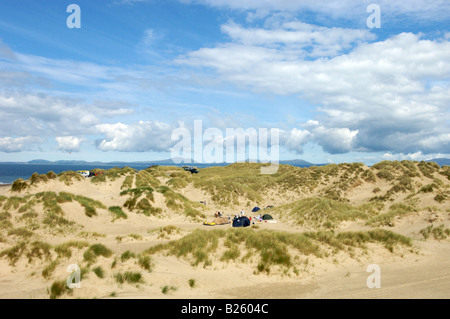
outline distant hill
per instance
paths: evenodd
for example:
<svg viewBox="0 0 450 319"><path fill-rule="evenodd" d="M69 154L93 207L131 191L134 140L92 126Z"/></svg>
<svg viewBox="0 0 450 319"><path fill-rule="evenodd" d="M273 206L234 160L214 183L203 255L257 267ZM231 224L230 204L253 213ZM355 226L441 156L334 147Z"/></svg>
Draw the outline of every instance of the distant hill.
<svg viewBox="0 0 450 319"><path fill-rule="evenodd" d="M450 159L446 158L438 158L434 159L428 160L428 162L435 162L439 165L441 166L448 165L450 166Z"/></svg>
<svg viewBox="0 0 450 319"><path fill-rule="evenodd" d="M280 161L280 164L292 165L293 166L302 167L321 166L328 165L326 164L317 164L311 163L300 159L296 159L294 160L286 160Z"/></svg>
<svg viewBox="0 0 450 319"><path fill-rule="evenodd" d="M29 161L26 163L33 164L50 164L53 162L46 160L40 159L37 159Z"/></svg>
<svg viewBox="0 0 450 319"><path fill-rule="evenodd" d="M99 165L118 166L120 167L133 165L177 165L184 164L188 165L190 164L194 165L209 166L224 166L232 163L202 163L194 162L190 163L187 160L183 162L183 158L177 158L175 159L169 159L150 161L145 161L123 162L119 161L107 162L101 162L99 161L91 162L80 160L64 160L50 161L41 159L37 159L31 160L26 163L31 164L45 164L68 165ZM278 162L281 164L291 165L294 166L301 167L322 166L327 164L317 164L308 162L304 160L298 159L292 160L283 160ZM256 162L254 159L250 162ZM249 160L245 161L249 163Z"/></svg>

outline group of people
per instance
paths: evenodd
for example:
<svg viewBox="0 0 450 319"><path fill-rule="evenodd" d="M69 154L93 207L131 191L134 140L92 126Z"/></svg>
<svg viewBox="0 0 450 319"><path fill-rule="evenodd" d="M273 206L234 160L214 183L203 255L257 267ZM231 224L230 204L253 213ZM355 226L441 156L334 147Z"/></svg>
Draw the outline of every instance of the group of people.
<svg viewBox="0 0 450 319"><path fill-rule="evenodd" d="M236 214L233 219L233 220L239 218L243 216L245 216L245 212L243 208L240 213L241 214ZM219 217L223 217L224 215L224 213L219 211L217 211L214 215L215 218ZM253 219L261 222L262 220L262 216L260 213L257 217L253 217ZM252 220L252 217L249 217L250 221Z"/></svg>

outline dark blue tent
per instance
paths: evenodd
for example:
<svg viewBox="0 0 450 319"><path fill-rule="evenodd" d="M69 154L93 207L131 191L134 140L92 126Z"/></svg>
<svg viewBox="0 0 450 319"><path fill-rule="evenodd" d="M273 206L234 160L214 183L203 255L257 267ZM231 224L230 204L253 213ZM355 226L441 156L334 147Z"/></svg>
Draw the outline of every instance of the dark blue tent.
<svg viewBox="0 0 450 319"><path fill-rule="evenodd" d="M246 216L242 216L234 219L233 222L232 226L235 227L246 227L250 226L250 221Z"/></svg>
<svg viewBox="0 0 450 319"><path fill-rule="evenodd" d="M256 212L260 210L260 208L258 207L254 207L252 211L252 212Z"/></svg>

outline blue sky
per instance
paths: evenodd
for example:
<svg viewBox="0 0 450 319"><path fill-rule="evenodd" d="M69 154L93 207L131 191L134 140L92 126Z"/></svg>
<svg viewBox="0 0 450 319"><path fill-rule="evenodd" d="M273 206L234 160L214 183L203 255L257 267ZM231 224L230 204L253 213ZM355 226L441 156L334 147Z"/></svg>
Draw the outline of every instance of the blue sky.
<svg viewBox="0 0 450 319"><path fill-rule="evenodd" d="M214 143L224 145L226 128L258 128L276 129L279 135L279 159L301 158L314 163L362 162L370 164L386 159L427 159L435 157L450 157L450 21L450 5L448 1L360 1L332 0L328 1L190 0L101 0L97 1L5 0L0 3L0 161L25 161L37 158L50 160L67 159L95 161L137 161L169 158L176 141L170 138L175 129L182 127L193 132L194 120L202 120L204 129L216 128L223 132L223 139L215 138ZM65 10L71 3L80 6L81 28L68 28L66 22L71 13ZM381 28L369 28L367 6L374 3L380 8Z"/></svg>

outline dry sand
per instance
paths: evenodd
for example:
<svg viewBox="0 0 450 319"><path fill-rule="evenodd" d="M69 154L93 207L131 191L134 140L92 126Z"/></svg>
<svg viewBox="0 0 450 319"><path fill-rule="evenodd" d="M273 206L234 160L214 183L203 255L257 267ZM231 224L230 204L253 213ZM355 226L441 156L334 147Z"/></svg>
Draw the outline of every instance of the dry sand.
<svg viewBox="0 0 450 319"><path fill-rule="evenodd" d="M375 247L368 254L351 258L345 254L339 254L332 259L310 258L308 266L297 275L277 273L268 274L255 274L255 265L251 263L228 263L215 259L211 267L192 266L188 260L162 254L152 257L154 266L151 272L142 271L136 264L136 259L132 258L124 262L119 260L113 270L111 266L113 258L99 257L94 266L101 266L105 271L105 278L100 279L91 271L81 282L81 288L75 289L72 295L64 295L63 298L149 298L153 299L168 298L187 299L206 298L249 299L270 298L281 299L316 298L450 298L450 243L448 239L439 241L432 239L425 240L419 236L419 231L430 224L431 212L425 210L398 220L390 230L412 237L415 251L404 250L393 254L383 248ZM75 202L61 204L66 218L82 226L78 231L61 235L42 229L36 230L37 240L54 245L72 240L88 240L89 244L101 243L110 248L119 259L121 254L128 250L138 254L147 248L181 238L196 229L212 230L231 227L227 225L209 227L190 220L169 210L165 205L161 194L155 192L155 204L163 209L162 217L148 217L141 214L128 213L128 219L111 220L111 213L104 209L98 209L98 216L91 218L85 215L81 206ZM40 274L48 262L36 260L30 262L23 257L12 267L6 258L0 258L0 298L49 298L48 289L56 279L64 279L68 277L67 265L83 263L83 250L72 249L72 256L61 261L56 267L51 277L46 279ZM69 185L53 180L41 184L20 195L33 194L40 191L68 192L98 200L106 206L122 205L125 198L118 196L124 178L96 186L88 179ZM222 208L213 204L206 193L190 186L179 192L193 201L208 201L203 213L212 221L215 212ZM144 280L142 284L118 284L112 274L131 269L140 269ZM264 229L299 233L302 229L281 219L275 223L257 223L259 231ZM368 264L379 264L381 271L381 287L369 289L366 282L370 273L366 271ZM361 185L352 190L349 198L369 199L375 185ZM158 238L158 229L170 225L178 227L181 231L164 238ZM6 228L0 232L7 241L0 243L0 252L20 240L7 235ZM348 222L341 225L343 230L356 230L367 228L362 223ZM441 211L435 219L450 227L450 213ZM16 196L10 190L10 185L1 185L0 196ZM272 197L267 204L279 205L281 200ZM225 215L237 214L236 208L229 208ZM15 223L19 213L14 210L11 221ZM195 279L195 287L189 287L189 279ZM164 286L169 287L168 293L161 293ZM80 232L85 232L85 237L80 237Z"/></svg>

